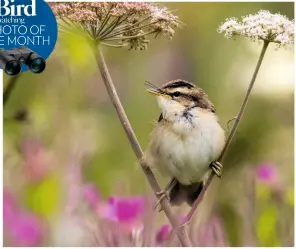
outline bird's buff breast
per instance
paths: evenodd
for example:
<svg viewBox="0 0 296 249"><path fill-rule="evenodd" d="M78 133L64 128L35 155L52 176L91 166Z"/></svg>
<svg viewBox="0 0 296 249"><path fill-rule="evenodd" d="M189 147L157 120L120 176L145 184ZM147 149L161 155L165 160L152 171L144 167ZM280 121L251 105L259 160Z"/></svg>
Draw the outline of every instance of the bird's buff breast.
<svg viewBox="0 0 296 249"><path fill-rule="evenodd" d="M224 132L217 120L216 115L208 112L196 111L190 117L190 119L183 117L178 118L175 122L171 123L162 122L162 124L158 124L152 135L151 142L146 155L146 159L149 165L156 168L165 176L174 177L183 184L188 185L202 180L202 179L209 169L210 163L218 158L223 148L225 141L225 137Z"/></svg>

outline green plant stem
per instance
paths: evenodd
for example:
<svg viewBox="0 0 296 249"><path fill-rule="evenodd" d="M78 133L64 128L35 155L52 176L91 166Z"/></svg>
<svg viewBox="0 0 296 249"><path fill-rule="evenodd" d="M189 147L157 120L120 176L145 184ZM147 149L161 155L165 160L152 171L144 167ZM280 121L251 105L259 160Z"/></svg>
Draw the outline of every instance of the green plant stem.
<svg viewBox="0 0 296 249"><path fill-rule="evenodd" d="M157 198L159 198L159 195L157 195L161 190L150 168L143 160L143 152L133 130L123 107L119 98L115 87L113 83L110 75L102 52L100 46L96 57L97 63L99 69L104 83L107 91L112 102L116 110L118 116L125 131L131 145L146 177ZM162 198L160 204L168 218L174 230L179 238L181 245L190 247L191 243L185 228L181 226L178 220L173 213L168 202L167 198Z"/></svg>
<svg viewBox="0 0 296 249"><path fill-rule="evenodd" d="M229 135L220 156L217 161L222 161L227 150L234 136L242 117L246 108L251 92L261 65L266 51L269 44L269 42L265 40L258 60L257 65L254 72L248 88L244 99L242 103L238 114L236 118L235 117L235 122ZM213 171L212 171L209 177L206 182L204 187L197 199L194 203L186 218L184 222L189 222L194 214L206 191L208 188L214 176L215 175Z"/></svg>

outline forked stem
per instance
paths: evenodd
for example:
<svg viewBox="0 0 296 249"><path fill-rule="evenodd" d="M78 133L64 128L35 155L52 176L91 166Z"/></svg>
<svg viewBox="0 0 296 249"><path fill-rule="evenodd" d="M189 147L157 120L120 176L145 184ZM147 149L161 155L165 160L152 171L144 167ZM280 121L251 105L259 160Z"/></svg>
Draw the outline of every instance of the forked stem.
<svg viewBox="0 0 296 249"><path fill-rule="evenodd" d="M133 130L123 107L119 98L115 87L113 83L110 75L102 52L99 46L98 52L96 56L97 64L99 69L106 88L110 98L116 110L118 116L124 129L136 156L149 183L154 192L157 197L157 193L161 191L161 189L154 176L150 168L143 160L143 152ZM163 198L160 202L161 206L168 218L171 224L179 239L182 246L190 247L191 243L187 233L185 227L181 227L179 222L173 213L168 202L166 198Z"/></svg>
<svg viewBox="0 0 296 249"><path fill-rule="evenodd" d="M220 156L217 161L222 161L229 146L234 136L245 110L253 87L262 62L269 43L268 41L264 41L264 42L254 73L251 80L246 94L244 99L242 103L238 114L235 120L235 122L229 135L226 142L222 152ZM186 218L184 222L186 222L190 221L196 210L203 197L211 182L214 176L215 175L213 171L212 171L209 177L206 182L204 187L199 195L197 199L194 203Z"/></svg>

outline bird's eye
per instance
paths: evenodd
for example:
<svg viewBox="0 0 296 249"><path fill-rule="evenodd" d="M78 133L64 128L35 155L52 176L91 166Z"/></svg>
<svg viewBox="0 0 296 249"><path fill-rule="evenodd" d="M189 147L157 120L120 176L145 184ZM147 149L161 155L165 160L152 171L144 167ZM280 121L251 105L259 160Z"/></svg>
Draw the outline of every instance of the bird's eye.
<svg viewBox="0 0 296 249"><path fill-rule="evenodd" d="M177 97L181 95L181 93L177 91L178 92L174 92L173 95L175 97Z"/></svg>

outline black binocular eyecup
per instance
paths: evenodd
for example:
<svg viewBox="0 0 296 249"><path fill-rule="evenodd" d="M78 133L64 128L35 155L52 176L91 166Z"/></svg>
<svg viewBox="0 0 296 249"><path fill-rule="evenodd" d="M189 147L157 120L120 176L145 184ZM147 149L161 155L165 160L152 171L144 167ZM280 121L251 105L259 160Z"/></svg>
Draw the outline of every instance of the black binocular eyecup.
<svg viewBox="0 0 296 249"><path fill-rule="evenodd" d="M21 47L10 50L5 51L5 50L0 51L0 66L7 74L12 76L16 75L21 72L22 67L20 63L23 63L28 66L31 72L36 74L41 73L45 70L46 66L46 61L39 55L35 52L24 46L21 46Z"/></svg>
<svg viewBox="0 0 296 249"><path fill-rule="evenodd" d="M4 54L0 52L0 66L6 73L7 74L11 76L14 76L20 73L21 71L21 62L20 64L19 60L15 59L13 56Z"/></svg>
<svg viewBox="0 0 296 249"><path fill-rule="evenodd" d="M25 63L29 68L31 72L35 73L39 73L43 72L46 66L46 64L45 60L36 53L31 53L29 57L26 59Z"/></svg>

